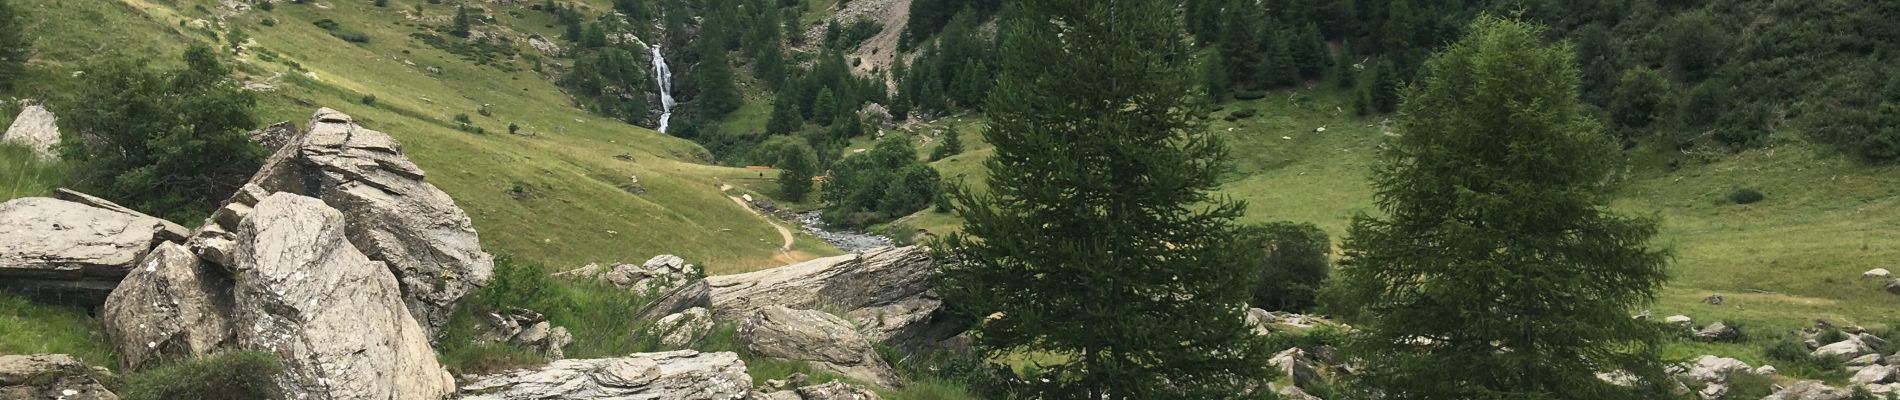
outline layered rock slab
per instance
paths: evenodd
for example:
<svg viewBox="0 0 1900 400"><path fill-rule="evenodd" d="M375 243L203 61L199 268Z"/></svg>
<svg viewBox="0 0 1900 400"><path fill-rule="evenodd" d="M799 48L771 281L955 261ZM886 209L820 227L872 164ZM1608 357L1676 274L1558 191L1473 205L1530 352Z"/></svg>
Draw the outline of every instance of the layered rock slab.
<svg viewBox="0 0 1900 400"><path fill-rule="evenodd" d="M597 359L576 359L556 361L540 368L522 370L475 378L473 383L462 386L463 400L614 399L738 400L747 398L753 389L745 365L734 352L706 353L684 350L670 352L634 354L626 357Z"/></svg>

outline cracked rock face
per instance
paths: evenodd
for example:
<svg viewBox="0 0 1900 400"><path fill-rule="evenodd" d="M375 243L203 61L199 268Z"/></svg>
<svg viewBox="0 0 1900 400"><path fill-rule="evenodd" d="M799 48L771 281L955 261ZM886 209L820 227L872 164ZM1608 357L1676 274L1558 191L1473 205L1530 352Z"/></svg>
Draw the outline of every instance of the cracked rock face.
<svg viewBox="0 0 1900 400"><path fill-rule="evenodd" d="M94 306L102 304L118 283L162 235L166 224L155 218L51 198L19 198L0 204L0 288L53 302Z"/></svg>
<svg viewBox="0 0 1900 400"><path fill-rule="evenodd" d="M318 110L301 136L289 140L269 158L250 182L265 193L289 192L319 199L346 216L345 232L349 242L372 260L381 261L395 274L407 307L432 336L446 323L459 299L492 278L493 258L481 250L478 236L466 214L444 192L424 180L426 174L403 155L401 145L386 134L356 125L351 117L327 108Z"/></svg>
<svg viewBox="0 0 1900 400"><path fill-rule="evenodd" d="M135 370L162 363L212 354L233 340L229 325L232 304L230 279L203 262L183 246L168 242L155 247L120 284L108 299L100 314L108 335L117 349L121 360L128 369Z"/></svg>
<svg viewBox="0 0 1900 400"><path fill-rule="evenodd" d="M0 355L0 399L49 399L72 400L118 400L117 396L106 389L93 378L89 368L74 358L61 354L40 355Z"/></svg>
<svg viewBox="0 0 1900 400"><path fill-rule="evenodd" d="M757 311L742 324L734 336L735 341L756 355L790 360L807 361L815 367L866 383L891 388L899 386L900 382L893 369L878 356L868 340L841 318L816 310L795 310L784 307L769 307Z"/></svg>
<svg viewBox="0 0 1900 400"><path fill-rule="evenodd" d="M559 360L537 369L528 369L475 378L474 382L461 388L467 400L615 399L739 400L748 398L752 388L745 366L734 352L706 353L685 350L670 352L633 354L627 357L599 359Z"/></svg>
<svg viewBox="0 0 1900 400"><path fill-rule="evenodd" d="M285 398L342 399L441 399L454 392L452 377L437 363L426 333L404 306L397 283L382 262L372 261L345 240L344 214L315 199L281 192L262 200L237 231L235 310L236 347L243 349L265 351L278 355L286 369L279 380L286 389Z"/></svg>
<svg viewBox="0 0 1900 400"><path fill-rule="evenodd" d="M709 277L711 309L716 320L737 322L749 318L759 310L777 306L799 309L843 310L865 336L905 352L914 352L935 345L964 331L967 325L954 320L942 311L941 302L932 291L932 277L938 268L923 248L911 247L879 249L864 253L825 258L750 273Z"/></svg>

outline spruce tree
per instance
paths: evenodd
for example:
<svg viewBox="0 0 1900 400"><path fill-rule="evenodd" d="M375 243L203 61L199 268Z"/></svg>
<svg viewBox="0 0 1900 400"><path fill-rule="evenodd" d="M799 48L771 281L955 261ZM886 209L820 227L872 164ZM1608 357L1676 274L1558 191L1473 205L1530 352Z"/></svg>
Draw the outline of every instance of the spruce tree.
<svg viewBox="0 0 1900 400"><path fill-rule="evenodd" d="M453 20L452 26L449 32L451 35L462 38L468 38L471 34L472 17L469 15L468 8L464 5L458 5L456 14Z"/></svg>
<svg viewBox="0 0 1900 400"><path fill-rule="evenodd" d="M694 103L698 110L711 117L721 117L737 109L741 104L740 96L734 83L734 74L726 56L726 51L714 41L701 40L701 59L694 74L696 86L700 91Z"/></svg>
<svg viewBox="0 0 1900 400"><path fill-rule="evenodd" d="M1357 60L1356 55L1353 53L1350 42L1342 41L1339 47L1337 59L1333 61L1334 67L1335 82L1338 88L1344 89L1353 88L1356 84L1358 72L1354 67Z"/></svg>
<svg viewBox="0 0 1900 400"><path fill-rule="evenodd" d="M1267 46L1265 62L1262 68L1260 79L1270 87L1286 87L1293 86L1299 83L1301 71L1292 46L1293 38L1287 30L1269 30L1273 33L1264 40Z"/></svg>
<svg viewBox="0 0 1900 400"><path fill-rule="evenodd" d="M1057 355L1062 360L1024 381L1028 398L1103 399L1226 399L1240 397L1272 377L1242 315L1254 274L1232 267L1258 254L1257 246L1240 245L1232 222L1245 209L1242 203L1214 195L1227 159L1226 147L1199 122L1203 103L1174 7L1167 2L1140 0L1040 0L1016 4L1022 17L1006 23L1000 78L985 110L993 122L983 134L995 152L986 162L989 190L983 194L957 188L954 197L965 227L936 245L944 265L939 287L949 305L969 315L990 316L975 327L977 347L987 355L1027 352Z"/></svg>
<svg viewBox="0 0 1900 400"><path fill-rule="evenodd" d="M958 129L953 126L944 131L942 142L932 152L930 156L930 161L936 161L962 153L963 149Z"/></svg>
<svg viewBox="0 0 1900 400"><path fill-rule="evenodd" d="M1396 112L1399 106L1401 85L1396 67L1393 61L1388 58L1381 58L1376 64L1369 75L1369 84L1366 89L1369 111L1382 114Z"/></svg>
<svg viewBox="0 0 1900 400"><path fill-rule="evenodd" d="M987 97L991 80L988 69L978 60L969 58L958 72L953 82L952 91L960 106L967 109L980 109L982 103Z"/></svg>
<svg viewBox="0 0 1900 400"><path fill-rule="evenodd" d="M798 131L805 121L798 111L797 103L793 98L797 94L792 90L782 90L777 95L773 105L773 110L768 120L766 130L768 134L787 134Z"/></svg>
<svg viewBox="0 0 1900 400"><path fill-rule="evenodd" d="M832 122L837 113L838 104L833 91L828 87L820 90L814 102L813 109L813 121L822 126L829 126Z"/></svg>
<svg viewBox="0 0 1900 400"><path fill-rule="evenodd" d="M1265 18L1262 12L1253 0L1228 0L1222 13L1223 19L1220 29L1221 36L1219 46L1221 58L1225 63L1224 68L1228 74L1227 82L1244 90L1258 87L1266 57L1261 39L1263 31L1260 24Z"/></svg>
<svg viewBox="0 0 1900 400"><path fill-rule="evenodd" d="M1482 16L1467 29L1470 35L1427 60L1424 83L1406 96L1396 138L1380 153L1373 179L1380 216L1358 215L1350 228L1340 275L1347 292L1364 294L1358 307L1346 313L1358 329L1348 349L1351 359L1363 361L1356 386L1390 399L1640 399L1668 397L1661 389L1660 330L1628 316L1632 308L1653 300L1666 278L1667 254L1648 244L1657 230L1655 221L1613 214L1604 178L1614 171L1616 148L1579 99L1578 70L1570 46L1543 44L1543 29L1527 23ZM1597 373L1626 372L1652 383L1626 388L1599 380Z"/></svg>

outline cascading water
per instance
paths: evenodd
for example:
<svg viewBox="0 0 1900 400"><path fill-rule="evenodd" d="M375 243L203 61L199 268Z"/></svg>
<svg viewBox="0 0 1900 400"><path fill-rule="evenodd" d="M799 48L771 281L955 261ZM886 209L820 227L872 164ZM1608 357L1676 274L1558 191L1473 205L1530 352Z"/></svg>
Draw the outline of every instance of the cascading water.
<svg viewBox="0 0 1900 400"><path fill-rule="evenodd" d="M653 68L656 76L656 81L662 105L662 113L657 124L657 130L662 133L666 133L675 102L671 94L672 84L672 74L662 54L660 47L656 45L651 47Z"/></svg>

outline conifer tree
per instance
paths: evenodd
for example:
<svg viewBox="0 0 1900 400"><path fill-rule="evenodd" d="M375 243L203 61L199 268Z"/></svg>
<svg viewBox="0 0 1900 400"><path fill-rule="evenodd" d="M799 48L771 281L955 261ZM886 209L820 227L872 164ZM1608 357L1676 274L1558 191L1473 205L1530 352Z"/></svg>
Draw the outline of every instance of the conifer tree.
<svg viewBox="0 0 1900 400"><path fill-rule="evenodd" d="M1366 91L1366 98L1369 106L1369 111L1382 114L1397 111L1400 99L1400 83L1397 71L1393 61L1382 57L1369 74L1368 85Z"/></svg>
<svg viewBox="0 0 1900 400"><path fill-rule="evenodd" d="M1352 359L1364 361L1356 386L1388 399L1665 399L1657 327L1629 317L1631 308L1653 300L1665 279L1666 253L1648 244L1657 230L1654 220L1621 216L1611 211L1605 179L1614 169L1616 148L1579 99L1578 70L1570 46L1543 44L1543 28L1517 21L1482 16L1468 28L1469 36L1428 59L1424 83L1406 96L1396 138L1381 153L1373 177L1380 216L1359 215L1351 225L1339 274L1348 292L1364 294L1363 303L1348 313L1359 330L1347 348ZM1649 382L1630 389L1603 381L1597 373L1623 371Z"/></svg>
<svg viewBox="0 0 1900 400"><path fill-rule="evenodd" d="M1241 314L1254 275L1232 267L1259 253L1237 242L1233 222L1245 205L1213 195L1227 158L1226 147L1200 124L1201 96L1173 4L1144 0L1040 0L1017 3L1021 17L1006 23L1000 78L986 110L993 122L983 134L996 152L984 163L989 172L987 193L956 190L956 209L966 221L961 233L948 235L937 247L944 263L940 286L948 304L969 315L991 316L975 328L978 348L990 355L1018 351L1060 355L1062 361L1025 380L1029 398L1100 399L1226 399L1243 397L1271 376Z"/></svg>
<svg viewBox="0 0 1900 400"><path fill-rule="evenodd" d="M1220 27L1221 36L1219 46L1221 58L1225 63L1224 68L1228 74L1228 83L1247 89L1258 87L1255 83L1260 81L1265 61L1264 47L1261 41L1263 30L1260 24L1264 19L1263 13L1253 0L1228 0L1222 13L1223 21Z"/></svg>
<svg viewBox="0 0 1900 400"><path fill-rule="evenodd" d="M471 33L472 18L468 12L468 8L464 5L458 5L456 14L453 20L452 26L449 33L454 36L464 38L470 37Z"/></svg>
<svg viewBox="0 0 1900 400"><path fill-rule="evenodd" d="M942 141L937 148L934 149L930 156L930 161L935 161L959 154L963 152L963 147L960 138L960 133L956 127L953 126L945 130Z"/></svg>
<svg viewBox="0 0 1900 400"><path fill-rule="evenodd" d="M701 40L701 60L697 65L695 75L696 85L700 91L694 103L698 110L711 117L720 117L737 109L741 104L740 96L734 83L734 74L726 56L726 51L715 41Z"/></svg>
<svg viewBox="0 0 1900 400"><path fill-rule="evenodd" d="M790 90L781 90L776 97L771 114L766 127L768 134L788 134L797 131L803 124L804 118L799 114L797 103L793 98L797 94Z"/></svg>
<svg viewBox="0 0 1900 400"><path fill-rule="evenodd" d="M813 121L822 126L828 126L832 123L838 108L838 104L833 91L828 87L820 90L818 95L814 101L813 110Z"/></svg>
<svg viewBox="0 0 1900 400"><path fill-rule="evenodd" d="M1342 41L1339 47L1337 59L1333 61L1334 67L1334 71L1337 87L1343 89L1353 88L1357 83L1357 78L1358 72L1354 67L1357 61L1356 55L1352 50L1350 42Z"/></svg>
<svg viewBox="0 0 1900 400"><path fill-rule="evenodd" d="M813 149L802 141L797 141L786 148L782 149L775 166L781 170L778 180L782 195L788 200L795 202L803 201L812 188L812 180L817 171L817 158Z"/></svg>
<svg viewBox="0 0 1900 400"><path fill-rule="evenodd" d="M981 103L987 99L991 80L988 69L979 61L975 59L969 59L964 64L955 77L952 87L952 91L960 106L967 109L981 109Z"/></svg>
<svg viewBox="0 0 1900 400"><path fill-rule="evenodd" d="M1289 32L1285 30L1269 30L1273 33L1265 40L1267 47L1265 62L1261 71L1261 79L1270 87L1286 87L1298 84L1300 77L1300 68L1292 47L1292 38Z"/></svg>

